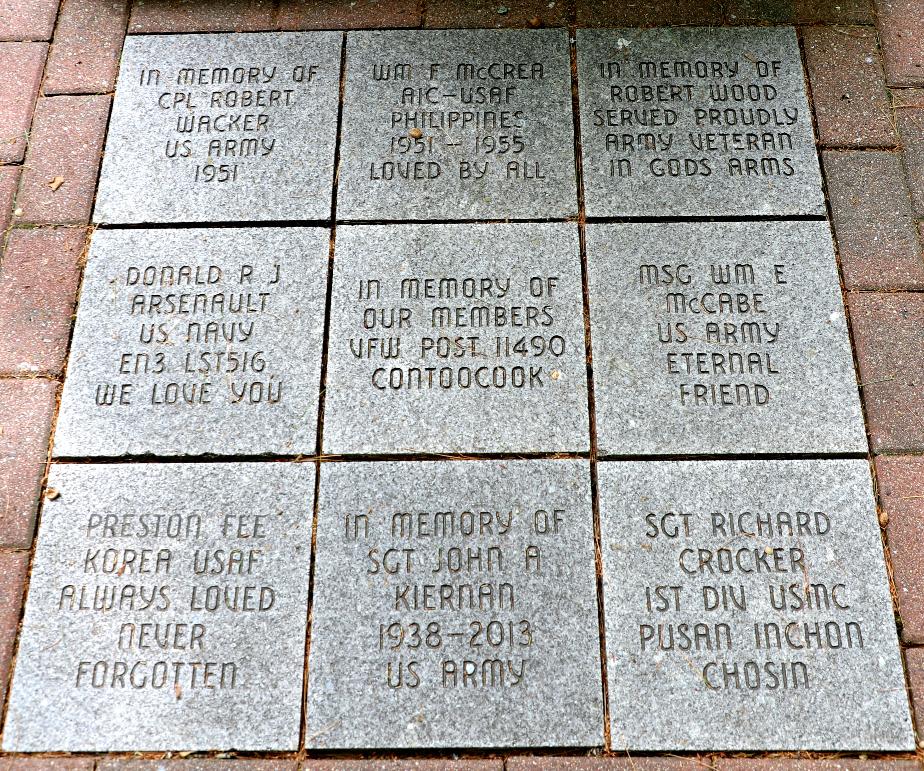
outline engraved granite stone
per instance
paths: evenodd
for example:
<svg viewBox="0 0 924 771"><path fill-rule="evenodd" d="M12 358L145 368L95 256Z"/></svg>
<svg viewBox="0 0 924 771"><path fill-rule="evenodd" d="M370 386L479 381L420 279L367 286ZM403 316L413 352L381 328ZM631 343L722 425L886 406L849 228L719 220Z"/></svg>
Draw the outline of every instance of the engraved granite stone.
<svg viewBox="0 0 924 771"><path fill-rule="evenodd" d="M594 383L599 448L601 455L758 453L771 454L867 452L867 445L831 236L826 222L772 222L587 225L587 244Z"/></svg>
<svg viewBox="0 0 924 771"><path fill-rule="evenodd" d="M329 243L329 231L317 228L255 229L211 229L98 230L94 235L85 273L54 447L56 457L141 455L256 454L314 454Z"/></svg>
<svg viewBox="0 0 924 771"><path fill-rule="evenodd" d="M298 747L315 473L312 465L285 463L53 465L48 484L57 494L47 497L42 516L3 739L6 751L294 750Z"/></svg>
<svg viewBox="0 0 924 771"><path fill-rule="evenodd" d="M589 449L582 294L577 226L563 223L542 224L349 226L337 229L326 383L324 447L326 453L557 452Z"/></svg>
<svg viewBox="0 0 924 771"><path fill-rule="evenodd" d="M322 464L321 472L308 693L306 745L310 748L492 747L587 746L603 744L603 716L589 468L585 461L530 461L379 462Z"/></svg>
<svg viewBox="0 0 924 771"><path fill-rule="evenodd" d="M612 748L616 751L756 750L913 751L915 744L867 460L603 462L598 467Z"/></svg>
<svg viewBox="0 0 924 771"><path fill-rule="evenodd" d="M346 78L337 215L346 220L525 218L558 218L576 215L577 207L569 49L566 30L436 30L348 32Z"/></svg>
<svg viewBox="0 0 924 771"><path fill-rule="evenodd" d="M694 28L577 30L577 41L583 169L587 216L713 216L825 214L825 206L798 42L793 28L746 28Z"/></svg>
<svg viewBox="0 0 924 771"><path fill-rule="evenodd" d="M93 220L108 223L210 222L326 219L330 217L337 119L342 35L337 32L281 32L264 34L208 34L128 36L125 42Z"/></svg>

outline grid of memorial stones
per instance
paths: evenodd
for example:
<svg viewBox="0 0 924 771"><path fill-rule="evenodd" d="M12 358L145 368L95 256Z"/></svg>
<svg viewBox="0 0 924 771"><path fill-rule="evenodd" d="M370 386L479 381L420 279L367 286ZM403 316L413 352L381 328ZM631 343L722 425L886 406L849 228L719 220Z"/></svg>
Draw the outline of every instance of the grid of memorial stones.
<svg viewBox="0 0 924 771"><path fill-rule="evenodd" d="M53 465L48 484L57 493L44 505L16 670L3 737L3 749L16 751L208 750L218 748L293 750L298 746L315 468L310 464L282 463L223 463L219 464Z"/></svg>
<svg viewBox="0 0 924 771"><path fill-rule="evenodd" d="M302 713L307 749L600 746L604 741L598 600L605 610L613 749L906 749L912 742L867 471L862 461L661 463L653 455L863 454L865 442L829 231L823 222L591 224L586 227L587 296L583 297L576 164L581 159L589 218L823 214L823 199L795 35L789 28L579 31L575 43L583 157L575 158L570 39L566 30L475 30L129 37L125 47L95 215L103 224L287 221L284 228L98 230L89 256L55 444L57 459L222 456L231 462L53 466L3 743L9 750L294 749ZM590 323L599 454L638 459L597 463L605 588L598 599L595 574L585 310ZM318 530L306 705L300 702L313 506ZM573 459L427 461L420 455L577 453ZM331 297L325 297L329 232L305 223L329 219L337 211ZM310 469L287 461L322 447L317 506ZM324 422L317 421L322 365L326 364ZM322 363L324 303L330 307L327 359ZM333 201L337 139L341 162Z"/></svg>

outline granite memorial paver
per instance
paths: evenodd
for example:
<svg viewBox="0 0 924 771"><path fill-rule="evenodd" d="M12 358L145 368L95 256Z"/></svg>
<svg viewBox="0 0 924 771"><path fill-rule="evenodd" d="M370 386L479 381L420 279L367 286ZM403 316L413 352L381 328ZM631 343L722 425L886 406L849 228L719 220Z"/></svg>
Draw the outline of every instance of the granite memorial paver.
<svg viewBox="0 0 924 771"><path fill-rule="evenodd" d="M57 457L144 455L256 454L314 454L330 232L320 228L252 229L207 229L99 229L94 235L84 277L54 448Z"/></svg>
<svg viewBox="0 0 924 771"><path fill-rule="evenodd" d="M315 470L311 464L271 463L53 465L48 484L55 492L44 505L3 739L5 751L254 750L296 750L299 738Z"/></svg>
<svg viewBox="0 0 924 771"><path fill-rule="evenodd" d="M824 215L825 206L798 42L793 27L745 28L694 28L577 30L577 42L582 153L587 216L594 217L657 216Z"/></svg>
<svg viewBox="0 0 924 771"><path fill-rule="evenodd" d="M792 222L593 224L586 226L593 363L599 451L603 455L866 453L867 444L831 236L826 222Z"/></svg>
<svg viewBox="0 0 924 771"><path fill-rule="evenodd" d="M335 32L283 32L267 34L214 34L129 36L125 42L93 220L108 223L220 222L278 220L314 220L330 218L338 104L342 34Z"/></svg>
<svg viewBox="0 0 924 771"><path fill-rule="evenodd" d="M589 746L603 744L603 714L589 468L584 460L324 463L321 470L308 692L306 745L310 748Z"/></svg>
<svg viewBox="0 0 924 771"><path fill-rule="evenodd" d="M571 223L546 224L349 226L337 229L326 384L324 450L332 454L484 452L540 452L583 451L589 449L583 309L577 227Z"/></svg>
<svg viewBox="0 0 924 771"><path fill-rule="evenodd" d="M915 744L867 460L604 462L598 468L612 746L616 751L741 750L913 751Z"/></svg>
<svg viewBox="0 0 924 771"><path fill-rule="evenodd" d="M561 218L577 214L573 119L567 30L453 30L348 32L347 56L337 217L348 220L437 220L515 218Z"/></svg>

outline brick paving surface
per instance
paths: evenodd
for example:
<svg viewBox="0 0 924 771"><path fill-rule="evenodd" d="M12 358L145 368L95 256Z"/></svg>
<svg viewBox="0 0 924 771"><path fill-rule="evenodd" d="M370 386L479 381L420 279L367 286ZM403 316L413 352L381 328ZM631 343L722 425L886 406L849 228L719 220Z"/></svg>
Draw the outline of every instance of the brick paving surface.
<svg viewBox="0 0 924 771"><path fill-rule="evenodd" d="M878 452L924 452L924 293L851 293L848 300L855 341L863 399L867 410L868 426L873 448Z"/></svg>
<svg viewBox="0 0 924 771"><path fill-rule="evenodd" d="M871 24L873 19L873 10L870 0L727 0L726 11L728 20L737 23L813 24L818 23L841 24Z"/></svg>
<svg viewBox="0 0 924 771"><path fill-rule="evenodd" d="M924 47L921 43L924 26L924 4L917 0L877 0L878 29L882 42L888 84L895 86L924 85Z"/></svg>
<svg viewBox="0 0 924 771"><path fill-rule="evenodd" d="M906 456L879 456L875 463L878 480L881 509L887 517L887 531L893 577L902 621L902 639L909 644L924 644L924 457Z"/></svg>
<svg viewBox="0 0 924 771"><path fill-rule="evenodd" d="M57 382L45 379L0 380L0 547L28 548L31 543L38 496L44 471L57 390Z"/></svg>
<svg viewBox="0 0 924 771"><path fill-rule="evenodd" d="M104 95L88 96L60 96L40 98L37 103L28 152L17 202L16 220L25 223L54 224L84 224L90 220L111 98Z"/></svg>
<svg viewBox="0 0 924 771"><path fill-rule="evenodd" d="M60 375L63 370L84 249L121 45L125 34L317 29L754 24L795 24L799 26L835 237L843 276L877 480L877 488L919 736L924 736L924 294L924 5L915 0L797 0L706 0L696 3L619 0L531 0L500 2L477 0L214 0L63 0L4 0L0 2L0 502L0 703L5 696ZM118 758L0 756L0 771L339 771L535 771L603 771L712 769L719 771L904 771L923 767L908 755L894 758L553 757L549 756L457 760L448 754L433 760Z"/></svg>
<svg viewBox="0 0 924 771"><path fill-rule="evenodd" d="M0 41L9 40L50 40L53 31L59 4L58 0L5 0L0 5Z"/></svg>
<svg viewBox="0 0 924 771"><path fill-rule="evenodd" d="M25 152L27 136L30 128L35 100L39 89L47 51L47 44L34 42L9 42L0 44L0 163L5 163L21 161Z"/></svg>
<svg viewBox="0 0 924 771"><path fill-rule="evenodd" d="M345 3L340 0L280 0L276 27L283 30L318 29L406 28L419 26L421 15L418 0L361 0Z"/></svg>
<svg viewBox="0 0 924 771"><path fill-rule="evenodd" d="M236 0L216 0L212 2L201 2L197 0L137 0L133 5L128 28L130 33L167 33L229 31L250 31L269 30L274 28L275 4L269 0L251 0L247 2Z"/></svg>
<svg viewBox="0 0 924 771"><path fill-rule="evenodd" d="M828 147L893 147L897 141L875 29L860 27L810 27L805 30L803 36L807 66L820 143Z"/></svg>
<svg viewBox="0 0 924 771"><path fill-rule="evenodd" d="M0 705L5 699L8 675L19 622L23 589L26 577L29 556L27 552L0 552Z"/></svg>
<svg viewBox="0 0 924 771"><path fill-rule="evenodd" d="M114 88L120 54L126 28L129 3L124 0L65 0L62 5L56 35L50 51L42 93L47 95L64 94L85 94L106 93Z"/></svg>
<svg viewBox="0 0 924 771"><path fill-rule="evenodd" d="M907 174L907 180L913 197L915 212L918 217L924 217L924 89L894 89L892 93L896 123L903 150L903 157Z"/></svg>
<svg viewBox="0 0 924 771"><path fill-rule="evenodd" d="M78 262L83 252L86 234L83 228L50 228L17 229L12 232L0 269L0 376L60 375L70 331L79 274Z"/></svg>
<svg viewBox="0 0 924 771"><path fill-rule="evenodd" d="M90 758L64 757L66 758L39 757L31 758L25 757L0 758L0 771L94 771L95 765L95 760Z"/></svg>
<svg viewBox="0 0 924 771"><path fill-rule="evenodd" d="M924 265L917 226L900 156L896 153L885 151L825 151L822 157L832 214L832 219L846 287L850 289L924 289Z"/></svg>

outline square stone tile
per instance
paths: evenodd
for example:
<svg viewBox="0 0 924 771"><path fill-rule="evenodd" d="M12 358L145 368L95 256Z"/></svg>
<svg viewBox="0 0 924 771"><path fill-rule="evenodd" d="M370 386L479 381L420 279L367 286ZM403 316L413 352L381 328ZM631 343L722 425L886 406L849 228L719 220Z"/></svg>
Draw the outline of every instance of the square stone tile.
<svg viewBox="0 0 924 771"><path fill-rule="evenodd" d="M265 220L318 220L330 217L342 34L335 32L142 36L126 38L94 215L94 221L120 223L260 221Z"/></svg>
<svg viewBox="0 0 924 771"><path fill-rule="evenodd" d="M599 451L603 454L677 455L867 452L867 443L830 232L824 222L702 223L589 224L587 228L591 329Z"/></svg>
<svg viewBox="0 0 924 771"><path fill-rule="evenodd" d="M324 449L326 453L436 453L585 451L589 449L583 309L577 225L545 224L352 226L337 228L325 396Z"/></svg>
<svg viewBox="0 0 924 771"><path fill-rule="evenodd" d="M564 218L577 213L568 34L566 30L455 30L430 30L350 32L347 37L347 57L337 217L346 220L423 220Z"/></svg>
<svg viewBox="0 0 924 771"><path fill-rule="evenodd" d="M316 447L316 428L330 232L321 228L211 229L99 230L94 234L85 274L54 448L55 457L145 455L256 454L314 454Z"/></svg>
<svg viewBox="0 0 924 771"><path fill-rule="evenodd" d="M792 28L696 28L577 30L577 41L583 170L588 217L794 215L825 214L825 207L798 43Z"/></svg>
<svg viewBox="0 0 924 771"><path fill-rule="evenodd" d="M909 751L915 746L868 464L866 460L757 461L602 463L598 468L611 728L614 751L749 750Z"/></svg>
<svg viewBox="0 0 924 771"><path fill-rule="evenodd" d="M48 483L59 495L45 501L3 738L4 751L254 750L295 750L298 745L315 471L310 464L235 464L53 465Z"/></svg>
<svg viewBox="0 0 924 771"><path fill-rule="evenodd" d="M543 461L378 462L322 464L321 472L308 690L306 747L319 749L344 748L586 746L603 744L603 717L589 468L585 461Z"/></svg>

